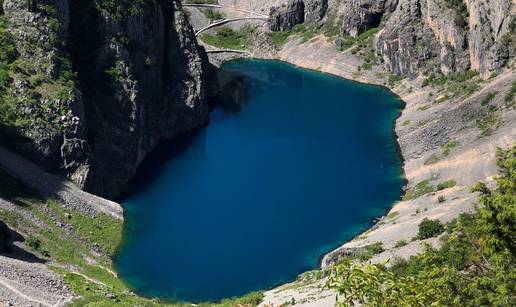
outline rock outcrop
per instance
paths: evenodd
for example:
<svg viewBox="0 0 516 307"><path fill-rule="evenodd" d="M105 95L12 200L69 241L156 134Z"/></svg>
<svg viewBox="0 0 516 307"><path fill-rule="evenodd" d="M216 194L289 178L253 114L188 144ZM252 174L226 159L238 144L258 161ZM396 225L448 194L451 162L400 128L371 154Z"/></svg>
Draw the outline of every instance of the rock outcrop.
<svg viewBox="0 0 516 307"><path fill-rule="evenodd" d="M161 140L206 123L208 118L207 97L208 62L204 49L198 45L193 32L179 1L128 1L115 5L108 1L33 0L29 1L5 0L3 6L7 22L15 41L17 60L12 85L9 90L19 106L16 115L19 124L15 128L22 137L12 145L49 170L63 173L85 190L107 197L114 197L121 192L143 158Z"/></svg>
<svg viewBox="0 0 516 307"><path fill-rule="evenodd" d="M270 22L270 29L273 31L283 31L287 30L292 29L295 25L304 23L305 19L305 4L303 0L290 0L286 7L272 7L270 11L269 24Z"/></svg>
<svg viewBox="0 0 516 307"><path fill-rule="evenodd" d="M290 0L288 4L280 7L276 6L271 7L269 15L270 17L269 21L270 29L273 31L283 31L292 29L296 25L306 23L312 24L321 22L325 16L328 9L328 0Z"/></svg>
<svg viewBox="0 0 516 307"><path fill-rule="evenodd" d="M305 16L304 18L306 23L317 23L321 21L322 21L325 16L328 9L328 0L305 0Z"/></svg>
<svg viewBox="0 0 516 307"><path fill-rule="evenodd" d="M382 31L377 35L376 46L383 59L385 67L391 72L398 75L414 75L420 72L438 72L446 75L466 71L470 69L476 70L485 78L505 65L514 54L515 26L511 0L484 1L480 0L371 0L344 0L331 3L329 10L338 16L343 35L356 37L368 29L379 27Z"/></svg>

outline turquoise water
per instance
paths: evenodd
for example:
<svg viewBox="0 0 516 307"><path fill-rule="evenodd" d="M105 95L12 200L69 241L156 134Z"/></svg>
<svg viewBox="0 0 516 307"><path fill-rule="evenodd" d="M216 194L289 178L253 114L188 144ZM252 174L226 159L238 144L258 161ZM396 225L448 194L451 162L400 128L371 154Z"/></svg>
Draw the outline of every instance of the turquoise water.
<svg viewBox="0 0 516 307"><path fill-rule="evenodd" d="M125 239L115 260L120 276L139 293L150 296L192 301L216 300L270 287L291 280L304 271L316 268L323 253L339 245L370 226L374 217L381 216L400 196L403 182L401 162L392 128L393 122L401 110L403 103L385 89L356 83L274 61L244 60L227 63L222 67L225 71L242 73L249 78L249 96L238 111L216 108L212 111L209 126L162 145L143 162L123 201L126 222Z"/></svg>

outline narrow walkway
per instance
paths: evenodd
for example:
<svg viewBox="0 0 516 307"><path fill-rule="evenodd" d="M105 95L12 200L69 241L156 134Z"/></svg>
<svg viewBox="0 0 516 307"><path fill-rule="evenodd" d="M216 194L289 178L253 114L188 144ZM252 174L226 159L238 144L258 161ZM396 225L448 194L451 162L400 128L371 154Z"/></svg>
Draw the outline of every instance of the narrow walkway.
<svg viewBox="0 0 516 307"><path fill-rule="evenodd" d="M255 12L241 9L231 6L227 6L215 4L191 4L183 3L182 6L185 7L196 7L215 8L226 8L241 12L247 13L259 16L260 17L267 18L268 20L269 16L268 15L262 14Z"/></svg>
<svg viewBox="0 0 516 307"><path fill-rule="evenodd" d="M268 21L268 17L240 17L242 18L238 18L224 19L214 22L203 28L197 31L195 34L197 36L203 32L211 28L219 26L228 23L237 21L248 20L259 20Z"/></svg>
<svg viewBox="0 0 516 307"><path fill-rule="evenodd" d="M227 49L213 49L211 50L206 50L206 53L236 53L245 54L249 56L251 56L251 53L248 51L243 50Z"/></svg>

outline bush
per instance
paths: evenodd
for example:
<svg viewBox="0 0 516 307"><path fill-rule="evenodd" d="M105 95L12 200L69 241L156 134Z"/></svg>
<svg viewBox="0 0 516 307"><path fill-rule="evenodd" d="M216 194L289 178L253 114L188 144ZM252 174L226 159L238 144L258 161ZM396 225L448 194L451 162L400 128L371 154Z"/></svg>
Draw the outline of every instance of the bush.
<svg viewBox="0 0 516 307"><path fill-rule="evenodd" d="M397 248L405 246L408 244L406 240L400 240L396 242L394 247Z"/></svg>
<svg viewBox="0 0 516 307"><path fill-rule="evenodd" d="M25 240L25 244L35 250L39 250L41 247L41 241L38 239L32 236L28 236Z"/></svg>
<svg viewBox="0 0 516 307"><path fill-rule="evenodd" d="M439 220L430 220L426 218L419 224L419 226L418 239L422 239L421 240L437 236L443 232L444 232L444 227Z"/></svg>
<svg viewBox="0 0 516 307"><path fill-rule="evenodd" d="M213 10L214 9L205 9L207 10L203 10L204 15L211 21L220 20L225 18L225 14L221 12Z"/></svg>
<svg viewBox="0 0 516 307"><path fill-rule="evenodd" d="M438 195L438 203L442 203L446 201L446 197L444 195L440 195L439 197Z"/></svg>
<svg viewBox="0 0 516 307"><path fill-rule="evenodd" d="M437 186L437 190L439 191L450 188L454 187L456 185L456 181L454 180L449 180L438 184Z"/></svg>
<svg viewBox="0 0 516 307"><path fill-rule="evenodd" d="M497 92L489 92L484 98L481 103L482 106L488 105L496 96L497 94Z"/></svg>
<svg viewBox="0 0 516 307"><path fill-rule="evenodd" d="M384 251L383 243L381 242L377 242L372 244L363 247L359 250L356 257L362 261L365 261L370 259L375 255L380 253Z"/></svg>

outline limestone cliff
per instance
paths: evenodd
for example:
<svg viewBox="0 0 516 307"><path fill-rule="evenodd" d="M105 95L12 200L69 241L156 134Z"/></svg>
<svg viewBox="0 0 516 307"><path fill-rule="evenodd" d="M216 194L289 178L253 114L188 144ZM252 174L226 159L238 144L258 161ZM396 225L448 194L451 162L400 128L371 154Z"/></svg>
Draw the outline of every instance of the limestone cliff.
<svg viewBox="0 0 516 307"><path fill-rule="evenodd" d="M341 15L343 34L355 37L371 28L380 27L382 30L378 37L376 47L379 51L387 69L393 73L400 75L415 74L421 71L432 71L436 66L438 72L445 74L466 71L470 69L476 70L484 77L488 77L491 73L500 69L514 53L513 47L515 23L511 10L511 0L483 1L479 0L345 0L334 2L331 9Z"/></svg>
<svg viewBox="0 0 516 307"><path fill-rule="evenodd" d="M491 1L473 0L331 0L327 1L315 0L292 0L280 7L272 7L271 12L270 28L274 31L281 31L290 29L297 24L303 23L312 24L323 20L327 25L340 27L342 36L355 38L369 29L376 28L381 30L377 37L374 52L379 54L386 69L395 75L415 75L420 72L427 73L442 73L446 75L476 69L484 79L498 71L515 55L514 46L516 25L511 7L511 0L495 0Z"/></svg>
<svg viewBox="0 0 516 307"><path fill-rule="evenodd" d="M12 80L6 91L11 99L15 121L1 124L21 137L14 138L11 145L26 154L51 171L62 172L84 189L103 196L113 197L120 193L144 157L161 139L173 137L182 131L191 129L206 123L208 111L206 100L208 88L206 84L208 64L204 49L199 46L179 1L137 1L121 0L114 3L110 1L23 0L5 0L3 6L7 26L13 37L16 57L11 76Z"/></svg>

